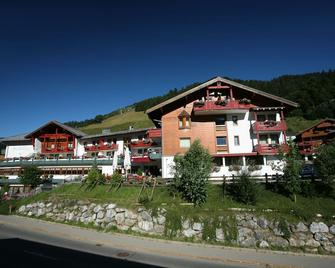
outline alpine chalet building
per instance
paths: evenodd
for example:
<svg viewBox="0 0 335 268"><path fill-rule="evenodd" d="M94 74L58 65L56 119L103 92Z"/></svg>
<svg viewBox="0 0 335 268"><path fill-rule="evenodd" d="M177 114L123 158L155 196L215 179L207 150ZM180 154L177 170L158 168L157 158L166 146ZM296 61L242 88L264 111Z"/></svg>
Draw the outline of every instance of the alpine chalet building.
<svg viewBox="0 0 335 268"><path fill-rule="evenodd" d="M297 103L220 77L217 77L150 108L146 112L156 125L162 129L162 178L173 178L174 155L185 153L196 139L200 140L202 145L208 149L214 160L214 167L211 175L212 179L233 175L247 169L255 176L273 175L279 172L276 166L280 165L278 154L287 147L286 140L286 130L285 113L297 107Z"/></svg>

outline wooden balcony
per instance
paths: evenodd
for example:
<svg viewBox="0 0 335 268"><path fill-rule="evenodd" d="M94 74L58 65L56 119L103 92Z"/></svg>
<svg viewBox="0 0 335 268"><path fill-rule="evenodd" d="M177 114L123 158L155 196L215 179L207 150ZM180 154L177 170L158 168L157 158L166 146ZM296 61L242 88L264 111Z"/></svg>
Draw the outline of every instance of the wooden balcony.
<svg viewBox="0 0 335 268"><path fill-rule="evenodd" d="M298 146L300 154L305 155L310 155L315 153L317 148L322 144L322 141L320 140L313 140L309 141L303 141L298 143Z"/></svg>
<svg viewBox="0 0 335 268"><path fill-rule="evenodd" d="M219 111L236 110L248 110L251 108L255 107L255 105L248 103L241 103L240 101L234 100L229 101L207 100L208 101L200 102L194 102L193 107L194 112L197 114L215 114L221 112Z"/></svg>
<svg viewBox="0 0 335 268"><path fill-rule="evenodd" d="M287 130L287 126L285 121L266 121L262 122L258 121L258 122L253 123L252 128L253 128L253 132L278 132L285 131Z"/></svg>
<svg viewBox="0 0 335 268"><path fill-rule="evenodd" d="M151 147L153 143L152 140L148 139L145 140L133 141L130 143L130 148L146 148Z"/></svg>
<svg viewBox="0 0 335 268"><path fill-rule="evenodd" d="M322 141L320 140L312 140L310 141L303 141L298 143L298 146L301 147L316 147L322 144Z"/></svg>
<svg viewBox="0 0 335 268"><path fill-rule="evenodd" d="M142 155L135 155L131 157L131 161L132 163L136 163L141 164L149 163L153 160L150 159L148 154L144 154Z"/></svg>
<svg viewBox="0 0 335 268"><path fill-rule="evenodd" d="M147 135L149 139L156 138L161 138L162 136L162 130L160 129L150 129L147 131Z"/></svg>
<svg viewBox="0 0 335 268"><path fill-rule="evenodd" d="M261 155L275 155L281 153L279 152L284 152L288 150L288 145L286 144L259 144L254 147L256 148L254 148L257 153Z"/></svg>
<svg viewBox="0 0 335 268"><path fill-rule="evenodd" d="M61 143L54 145L56 144L48 144L42 143L41 150L41 154L54 154L69 153L73 153L74 149L69 147L70 144L66 143Z"/></svg>
<svg viewBox="0 0 335 268"><path fill-rule="evenodd" d="M106 151L112 151L117 150L118 146L119 145L112 143L114 144L102 144L87 146L85 146L85 151L89 152Z"/></svg>

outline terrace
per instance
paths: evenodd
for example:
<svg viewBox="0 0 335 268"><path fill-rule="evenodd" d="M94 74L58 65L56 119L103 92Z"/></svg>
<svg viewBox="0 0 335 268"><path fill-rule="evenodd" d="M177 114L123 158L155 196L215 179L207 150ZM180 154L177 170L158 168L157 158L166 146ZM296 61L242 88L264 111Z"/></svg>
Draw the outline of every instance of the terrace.
<svg viewBox="0 0 335 268"><path fill-rule="evenodd" d="M57 158L53 159L43 158L45 159L23 158L17 158L7 159L3 161L0 161L0 167L20 167L29 165L46 166L68 166L87 165L91 166L95 161L98 165L112 165L114 159L107 157L103 159L89 158L90 159L84 158L75 158L61 159Z"/></svg>

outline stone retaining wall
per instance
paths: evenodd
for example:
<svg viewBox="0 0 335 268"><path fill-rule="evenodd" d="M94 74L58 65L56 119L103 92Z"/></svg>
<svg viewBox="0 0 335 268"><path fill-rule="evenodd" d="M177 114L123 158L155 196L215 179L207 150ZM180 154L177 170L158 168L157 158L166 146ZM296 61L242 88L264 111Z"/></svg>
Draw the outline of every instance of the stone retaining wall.
<svg viewBox="0 0 335 268"><path fill-rule="evenodd" d="M317 253L320 252L335 254L335 224L327 225L322 222L313 222L309 224L301 222L297 224L291 224L284 220L272 219L270 220L263 216L255 216L250 213L236 212L232 215L226 216L221 216L217 219L209 219L196 221L184 218L180 219L180 228L174 231L174 236L181 238L186 238L201 241L205 240L225 244L235 245L245 247L274 248L290 249L288 248L302 249L307 252ZM163 236L170 232L167 220L167 210L163 207L154 212L141 207L136 210L132 210L119 207L115 204L96 204L83 201L65 200L60 203L44 202L34 203L20 207L18 211L20 215L35 217L44 217L53 221L92 224L96 226L107 230L115 228L125 231L130 230L136 232L154 235Z"/></svg>

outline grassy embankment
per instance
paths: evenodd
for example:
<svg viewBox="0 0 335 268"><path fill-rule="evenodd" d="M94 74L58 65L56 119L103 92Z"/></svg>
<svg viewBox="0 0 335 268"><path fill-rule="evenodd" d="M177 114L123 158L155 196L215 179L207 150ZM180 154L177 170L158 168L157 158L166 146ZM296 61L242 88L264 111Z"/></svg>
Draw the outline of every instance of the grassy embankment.
<svg viewBox="0 0 335 268"><path fill-rule="evenodd" d="M208 188L208 200L201 208L183 204L184 201L178 197L174 198L170 195L167 187L156 187L153 197L153 200L140 204L136 201L141 187L122 187L117 191L107 192L108 186L100 185L90 191L86 191L80 188L80 184L72 184L59 187L48 193L42 193L35 196L18 201L12 201L14 206L17 208L21 205L43 200L60 200L64 199L87 200L96 203L103 203L108 202L117 203L120 207L135 208L143 205L150 208L163 207L178 214L194 218L209 214L223 214L231 208L243 208L254 209L256 213L265 213L264 210L270 209L273 211L266 214L270 217L283 217L291 221L297 221L299 220L310 221L314 218L316 214L321 214L325 221L331 220L333 215L335 215L335 200L330 198L317 197L313 198L307 198L302 196L298 196L296 204L289 198L261 187L261 192L256 205L245 205L234 201L232 197L227 195L224 199L222 193L222 187L217 185L210 185ZM0 213L5 213L9 210L3 204L0 208ZM151 189L148 190L148 197L151 193Z"/></svg>

